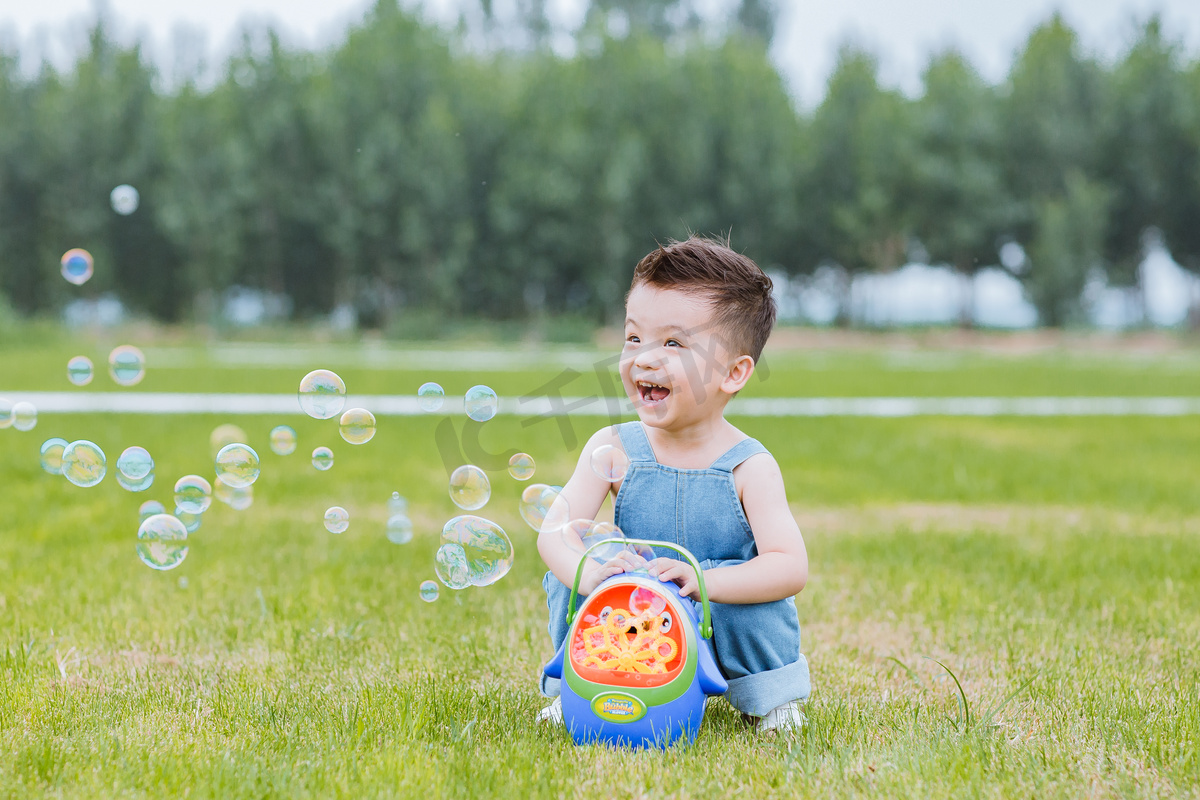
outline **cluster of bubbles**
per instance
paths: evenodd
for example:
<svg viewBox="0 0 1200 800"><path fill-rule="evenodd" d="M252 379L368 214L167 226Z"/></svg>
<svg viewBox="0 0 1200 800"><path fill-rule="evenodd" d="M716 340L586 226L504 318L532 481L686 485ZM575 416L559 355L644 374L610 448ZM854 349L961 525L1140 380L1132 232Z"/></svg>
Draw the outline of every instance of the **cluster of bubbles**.
<svg viewBox="0 0 1200 800"><path fill-rule="evenodd" d="M215 499L239 511L253 504L253 486L261 473L260 455L248 444L245 432L236 425L220 425L209 436L215 479L211 482L200 474L186 474L173 484L173 511L156 500L147 500L139 506L136 551L140 560L155 570L170 570L180 565L188 555L188 536L195 532ZM446 521L435 557L435 572L443 584L453 589L491 585L508 573L514 561L513 547L504 529L493 521L468 513ZM296 395L303 413L316 420L338 419L338 432L345 443L358 446L369 443L377 433L377 419L367 408L346 408L347 392L345 380L329 369L316 369L303 376ZM42 470L85 488L100 484L107 475L107 455L93 441L50 438L43 443L39 453ZM463 511L480 510L491 499L491 484L485 471L468 463L453 472L449 485L450 498ZM145 447L134 445L125 448L116 460L117 483L128 492L141 493L151 488L155 481L155 459ZM141 350L131 345L119 345L108 354L108 374L118 386L132 387L145 378L146 360ZM535 528L544 524L561 489L534 484L522 494L521 514ZM414 527L406 500L395 491L387 504L386 538L399 546L413 541ZM463 395L463 410L471 420L482 423L494 418L500 407L496 392L486 385L475 385ZM95 272L95 261L88 251L76 247L63 254L60 263L63 278L77 287L87 283ZM29 402L10 403L0 397L0 429L32 430L37 424L37 409ZM269 432L269 448L276 456L289 456L298 449L297 431L288 425L278 425ZM95 365L87 355L76 355L67 362L67 380L75 387L89 386L95 378ZM134 187L123 184L112 189L110 200L113 211L123 216L136 212L141 198ZM431 414L444 408L445 391L438 383L426 382L417 389L418 408ZM509 460L508 474L517 481L529 481L537 470L533 457L519 452ZM337 504L326 509L323 525L333 535L348 531L350 513ZM333 467L334 451L322 444L311 451L313 468L326 472ZM438 583L427 579L420 586L420 598L430 603L438 598Z"/></svg>

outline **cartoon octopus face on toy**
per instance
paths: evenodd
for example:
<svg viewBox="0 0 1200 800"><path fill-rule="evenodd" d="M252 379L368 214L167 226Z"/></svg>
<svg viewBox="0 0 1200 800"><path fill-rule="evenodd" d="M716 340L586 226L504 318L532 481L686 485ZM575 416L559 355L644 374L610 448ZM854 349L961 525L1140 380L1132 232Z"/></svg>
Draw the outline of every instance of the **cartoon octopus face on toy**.
<svg viewBox="0 0 1200 800"><path fill-rule="evenodd" d="M635 587L631 592L627 585L594 597L583 610L583 624L578 626L571 650L571 657L576 666L617 673L666 676L679 666L685 643L677 631L674 615L665 596L648 587Z"/></svg>

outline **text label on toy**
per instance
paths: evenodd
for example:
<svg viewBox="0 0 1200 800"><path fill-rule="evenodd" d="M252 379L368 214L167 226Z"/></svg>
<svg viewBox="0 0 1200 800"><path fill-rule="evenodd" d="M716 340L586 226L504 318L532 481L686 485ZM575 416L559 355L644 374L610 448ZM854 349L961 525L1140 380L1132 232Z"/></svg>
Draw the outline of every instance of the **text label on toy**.
<svg viewBox="0 0 1200 800"><path fill-rule="evenodd" d="M592 711L600 718L610 722L625 723L634 722L646 714L646 706L640 699L628 694L617 692L607 692L596 695L591 704Z"/></svg>

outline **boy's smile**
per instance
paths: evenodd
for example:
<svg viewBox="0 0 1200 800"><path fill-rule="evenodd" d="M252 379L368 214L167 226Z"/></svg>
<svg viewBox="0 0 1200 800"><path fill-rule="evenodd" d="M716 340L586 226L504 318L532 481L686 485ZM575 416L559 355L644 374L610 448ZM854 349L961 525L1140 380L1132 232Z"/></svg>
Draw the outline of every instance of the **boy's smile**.
<svg viewBox="0 0 1200 800"><path fill-rule="evenodd" d="M643 406L652 407L664 401L670 393L671 389L646 381L640 380L635 383L640 395Z"/></svg>

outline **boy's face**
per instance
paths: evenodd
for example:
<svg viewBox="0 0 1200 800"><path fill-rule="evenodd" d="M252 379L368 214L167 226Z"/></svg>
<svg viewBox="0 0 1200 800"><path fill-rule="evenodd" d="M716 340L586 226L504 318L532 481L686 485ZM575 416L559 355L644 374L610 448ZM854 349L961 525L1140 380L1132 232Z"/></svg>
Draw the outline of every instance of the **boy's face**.
<svg viewBox="0 0 1200 800"><path fill-rule="evenodd" d="M730 383L730 367L737 359L726 346L722 332L712 321L712 309L703 294L640 284L632 289L628 298L624 346L620 363L620 374L626 392L643 422L653 427L677 428L721 413L729 396L744 384L744 378Z"/></svg>

